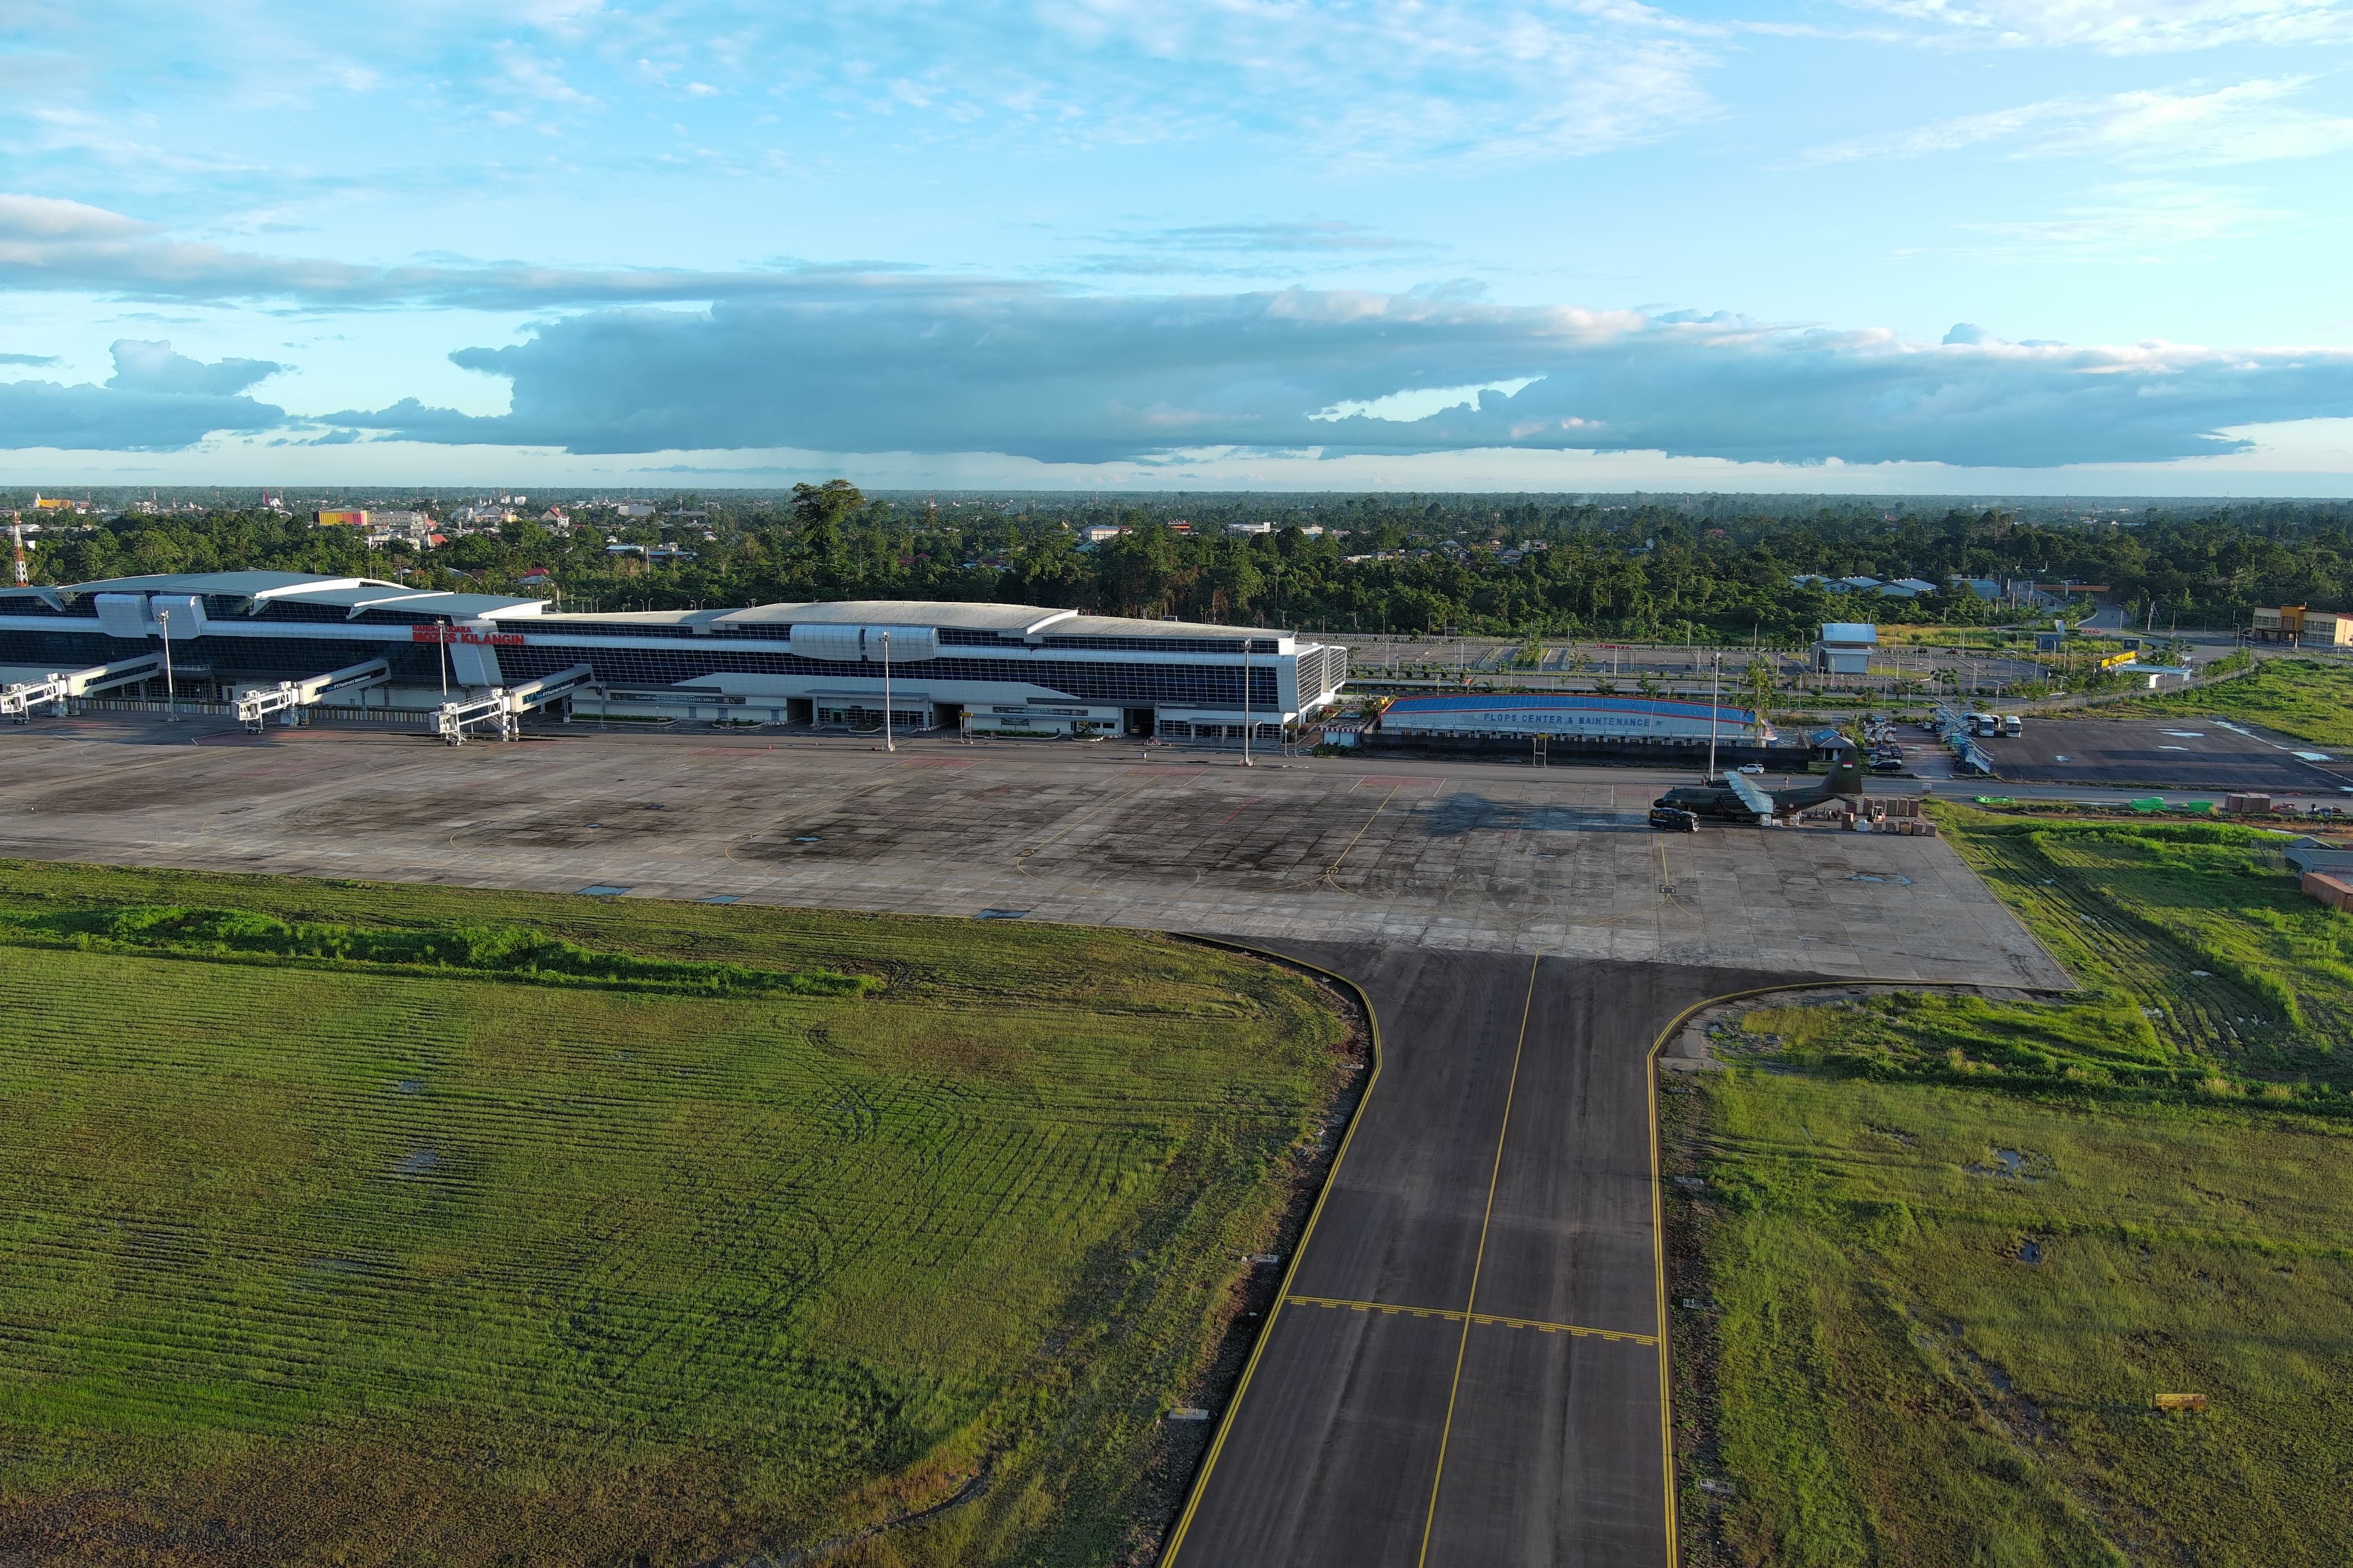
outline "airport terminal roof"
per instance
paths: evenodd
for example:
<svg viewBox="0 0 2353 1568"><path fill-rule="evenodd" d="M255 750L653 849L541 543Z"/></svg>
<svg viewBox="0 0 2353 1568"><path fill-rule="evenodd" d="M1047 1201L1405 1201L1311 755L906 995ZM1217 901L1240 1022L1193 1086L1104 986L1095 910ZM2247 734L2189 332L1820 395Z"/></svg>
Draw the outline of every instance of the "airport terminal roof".
<svg viewBox="0 0 2353 1568"><path fill-rule="evenodd" d="M237 571L230 572L153 574L83 583L58 590L67 599L100 593L240 597L258 605L284 599L342 607L354 616L367 609L380 607L419 616L462 620L537 616L545 608L544 601L528 597L422 589L388 581L276 571Z"/></svg>
<svg viewBox="0 0 2353 1568"><path fill-rule="evenodd" d="M851 625L924 626L995 633L1008 639L1072 637L1144 639L1289 639L1293 634L1269 628L1098 616L1066 608L993 603L881 600L778 603L746 607L620 612L558 612L540 598L422 589L388 581L276 571L238 571L142 575L80 584L40 592L68 599L101 593L237 596L259 604L282 599L341 606L354 616L372 607L456 620L541 616L550 623L618 622L696 628L722 626Z"/></svg>
<svg viewBox="0 0 2353 1568"><path fill-rule="evenodd" d="M1224 637L1286 637L1292 634L1267 629L1095 616L1071 609L1008 604L883 600L771 604L719 613L710 617L716 625L776 624L913 626L994 632L1004 637L1068 636L1176 638Z"/></svg>

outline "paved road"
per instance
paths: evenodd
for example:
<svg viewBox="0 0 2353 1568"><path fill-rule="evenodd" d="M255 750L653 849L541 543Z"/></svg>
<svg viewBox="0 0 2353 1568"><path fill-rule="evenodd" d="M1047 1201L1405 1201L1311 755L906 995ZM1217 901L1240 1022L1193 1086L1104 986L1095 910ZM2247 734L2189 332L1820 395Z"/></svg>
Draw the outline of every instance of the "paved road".
<svg viewBox="0 0 2353 1568"><path fill-rule="evenodd" d="M1799 977L1725 969L1284 942L1267 945L1356 979L1372 1001L1382 1034L1382 1066L1246 1386L1239 1395L1168 1560L1188 1568L1398 1568L1547 1564L1662 1568L1672 1558L1654 1198L1650 1050L1670 1020L1701 999Z"/></svg>

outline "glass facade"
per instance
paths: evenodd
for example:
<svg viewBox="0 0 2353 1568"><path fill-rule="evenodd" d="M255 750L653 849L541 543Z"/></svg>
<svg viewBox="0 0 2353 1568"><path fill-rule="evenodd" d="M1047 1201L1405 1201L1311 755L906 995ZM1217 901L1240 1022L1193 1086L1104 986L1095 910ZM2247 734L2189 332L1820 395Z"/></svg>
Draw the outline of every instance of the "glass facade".
<svg viewBox="0 0 2353 1568"><path fill-rule="evenodd" d="M1170 635L1045 633L1032 642L964 626L939 626L937 656L900 664L898 676L916 687L959 682L970 695L933 694L941 701L1056 699L1123 710L1239 711L1245 704L1244 670L1234 656L1250 648L1248 707L1272 715L1335 690L1347 674L1345 648L1311 646L1283 656L1274 637L1215 636L1224 628L1169 627ZM455 647L449 685L483 678L476 654L495 658L499 679L511 686L586 663L595 684L644 689L676 687L729 675L772 678L776 698L812 699L865 709L867 700L810 689L846 681L870 687L881 675L880 664L796 655L786 620L709 627L567 616L557 625L520 615L492 623L490 647ZM302 679L379 658L390 661L393 685L434 691L443 684L438 645L410 642L403 627L432 625L461 613L520 602L462 595L437 612L389 605L352 612L348 590L308 601L290 590L259 603L243 594L204 593L208 632L172 642L174 659L182 673L227 684ZM156 651L157 639L108 636L87 596L70 599L64 610L37 595L0 594L0 664L45 671L85 668ZM1296 664L1296 685L1283 679L1283 665ZM971 688L1015 689L994 698Z"/></svg>
<svg viewBox="0 0 2353 1568"><path fill-rule="evenodd" d="M955 680L1033 685L1082 700L1140 707L1160 705L1240 708L1242 698L1241 671L1238 666L1060 660L1033 658L971 658L951 655L900 666L902 679ZM542 641L547 634L533 632L529 646L496 649L501 669L510 680L538 678L584 661L591 665L599 682L640 685L672 685L728 672L878 681L880 664L811 659L785 652L743 647L614 648ZM1250 705L1272 710L1277 706L1277 671L1270 665L1250 668Z"/></svg>

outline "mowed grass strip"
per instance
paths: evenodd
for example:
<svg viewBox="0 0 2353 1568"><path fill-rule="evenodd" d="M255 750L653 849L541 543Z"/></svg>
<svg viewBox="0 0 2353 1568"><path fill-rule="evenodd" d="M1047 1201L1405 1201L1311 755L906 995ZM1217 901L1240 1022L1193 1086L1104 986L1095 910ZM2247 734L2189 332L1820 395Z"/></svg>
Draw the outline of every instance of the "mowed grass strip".
<svg viewBox="0 0 2353 1568"><path fill-rule="evenodd" d="M2353 1129L2306 1116L2173 1107L2088 1110L1987 1091L1747 1068L1709 1077L1694 1095L1668 1095L1670 1130L1704 1190L1676 1189L1680 1221L1697 1240L1677 1296L1707 1302L1675 1312L1686 1380L1677 1392L1694 1563L2010 1565L2179 1563L2322 1567L2353 1560L2353 1510L2345 1507L2343 1468L2353 1429ZM2158 1393L2205 1394L2203 1415L2154 1410Z"/></svg>
<svg viewBox="0 0 2353 1568"><path fill-rule="evenodd" d="M1276 968L1146 935L0 864L0 926L67 910L177 906L411 931L516 924L596 953L872 977L872 996L681 995L350 964L12 946L0 1089L0 1551L94 1563L690 1561L833 1538L944 1500L985 1472L978 1500L859 1548L870 1562L1104 1562L1132 1549L1161 1412L1191 1388L1212 1355L1240 1270L1277 1223L1291 1172L1340 1086L1342 1026L1314 986Z"/></svg>
<svg viewBox="0 0 2353 1568"><path fill-rule="evenodd" d="M1717 1031L1717 1056L1734 1065L1664 1099L1677 1301L1676 1409L1692 1563L1830 1564L2339 1563L2353 1559L2353 1510L2342 1506L2342 1458L2353 1446L2353 1061L2347 1044L2353 921L2301 897L2272 837L2245 827L1940 809L1953 846L2084 983L2072 996L2040 1004L1928 994L1748 1009ZM2203 1394L2205 1413L2156 1411L2159 1393Z"/></svg>

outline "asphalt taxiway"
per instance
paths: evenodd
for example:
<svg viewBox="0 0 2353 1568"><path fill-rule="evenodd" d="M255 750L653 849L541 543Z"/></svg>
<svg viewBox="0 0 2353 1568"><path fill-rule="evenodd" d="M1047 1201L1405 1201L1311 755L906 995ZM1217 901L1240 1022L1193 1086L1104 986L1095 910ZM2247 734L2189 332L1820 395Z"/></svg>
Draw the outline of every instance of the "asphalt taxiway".
<svg viewBox="0 0 2353 1568"><path fill-rule="evenodd" d="M1378 1023L1381 1062L1346 1146L1164 1560L1191 1568L1417 1568L1438 1564L1666 1565L1674 1562L1651 1055L1670 1023L1708 999L1799 979L1788 973L1303 942L1258 944L1347 977L1362 987Z"/></svg>

